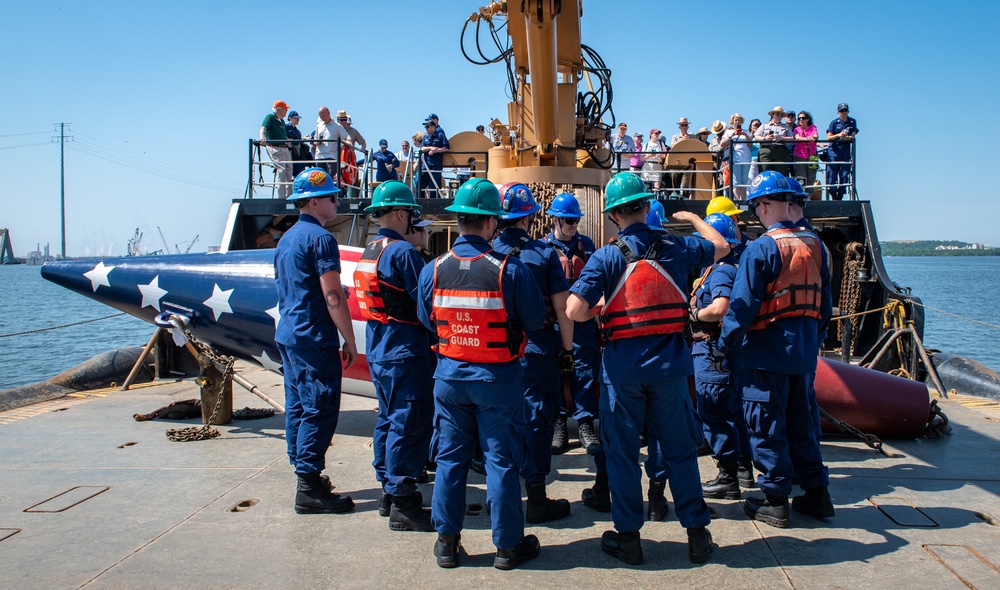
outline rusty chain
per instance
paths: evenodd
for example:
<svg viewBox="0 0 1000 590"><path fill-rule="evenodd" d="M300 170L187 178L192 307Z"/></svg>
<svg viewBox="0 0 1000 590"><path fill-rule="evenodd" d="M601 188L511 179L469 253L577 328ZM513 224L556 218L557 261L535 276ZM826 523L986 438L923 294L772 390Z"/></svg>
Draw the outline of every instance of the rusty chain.
<svg viewBox="0 0 1000 590"><path fill-rule="evenodd" d="M174 325L182 329L185 337L198 353L199 357L203 357L217 367L224 366L220 388L215 406L206 424L201 427L190 427L178 429L170 429L166 431L167 438L173 442L186 442L206 440L220 436L220 431L212 426L222 405L223 399L222 389L227 381L231 381L234 370L235 359L231 356L219 355L208 346L196 339L189 329L178 321ZM198 385L203 387L212 385L210 381L200 376L195 380Z"/></svg>
<svg viewBox="0 0 1000 590"><path fill-rule="evenodd" d="M875 450L884 456L888 457L892 456L883 448L883 442L875 435L863 432L851 425L838 419L822 408L820 408L821 415L837 427L843 433L859 439L871 448Z"/></svg>
<svg viewBox="0 0 1000 590"><path fill-rule="evenodd" d="M840 314L845 315L850 315L856 312L859 304L861 287L856 278L858 270L864 267L864 246L857 242L847 243L845 258L841 280L841 290L839 302ZM853 334L857 334L860 318L853 315L850 319ZM842 321L838 326L838 341L843 341L844 325ZM857 339L852 339L851 351L843 351L849 354L853 354L854 343Z"/></svg>
<svg viewBox="0 0 1000 590"><path fill-rule="evenodd" d="M946 416L938 404L938 400L931 400L928 423L925 432L925 438L932 439L940 438L949 434L952 429Z"/></svg>

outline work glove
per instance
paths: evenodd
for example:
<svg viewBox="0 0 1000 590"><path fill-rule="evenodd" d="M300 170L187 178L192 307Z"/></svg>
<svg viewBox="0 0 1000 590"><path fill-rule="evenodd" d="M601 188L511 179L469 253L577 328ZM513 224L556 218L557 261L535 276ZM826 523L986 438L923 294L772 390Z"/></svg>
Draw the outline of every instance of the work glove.
<svg viewBox="0 0 1000 590"><path fill-rule="evenodd" d="M719 372L722 373L728 372L728 368L725 365L726 355L716 346L710 346L709 359L714 369Z"/></svg>
<svg viewBox="0 0 1000 590"><path fill-rule="evenodd" d="M572 351L561 350L559 354L559 369L561 374L572 374L575 370L575 366Z"/></svg>

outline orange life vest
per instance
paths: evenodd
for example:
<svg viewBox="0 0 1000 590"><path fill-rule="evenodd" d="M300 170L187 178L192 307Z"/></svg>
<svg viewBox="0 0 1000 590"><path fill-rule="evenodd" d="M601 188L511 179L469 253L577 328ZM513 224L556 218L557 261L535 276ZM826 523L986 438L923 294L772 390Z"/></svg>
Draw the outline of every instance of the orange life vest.
<svg viewBox="0 0 1000 590"><path fill-rule="evenodd" d="M613 239L612 243L618 247L628 262L626 269L599 316L603 336L610 341L638 336L671 334L683 332L688 315L688 304L685 295L659 261L659 253L664 243L663 239L653 243L641 259L624 240Z"/></svg>
<svg viewBox="0 0 1000 590"><path fill-rule="evenodd" d="M390 245L400 241L386 237L370 242L361 255L354 274L354 285L361 316L366 320L371 320L386 324L391 320L407 324L418 324L416 303L406 290L378 278L377 268L380 257Z"/></svg>
<svg viewBox="0 0 1000 590"><path fill-rule="evenodd" d="M341 180L344 185L353 185L356 179L357 171L356 159L353 147L345 144L341 149L340 160L340 168Z"/></svg>
<svg viewBox="0 0 1000 590"><path fill-rule="evenodd" d="M582 240L578 240L576 248L572 249L571 255L567 255L565 251L555 243L551 244L558 256L567 280L572 285L579 276L586 264L587 256Z"/></svg>
<svg viewBox="0 0 1000 590"><path fill-rule="evenodd" d="M435 325L438 338L438 353L452 359L476 363L499 363L508 362L523 356L526 340L524 332L517 321L508 315L504 303L502 288L502 279L507 259L492 251L487 252L473 258L462 258L450 251L435 261L431 318Z"/></svg>
<svg viewBox="0 0 1000 590"><path fill-rule="evenodd" d="M764 299L749 331L761 330L779 318L804 316L821 319L820 308L822 292L821 266L824 254L821 241L815 234L802 228L778 228L764 234L773 238L778 247L782 265L778 278L769 285Z"/></svg>

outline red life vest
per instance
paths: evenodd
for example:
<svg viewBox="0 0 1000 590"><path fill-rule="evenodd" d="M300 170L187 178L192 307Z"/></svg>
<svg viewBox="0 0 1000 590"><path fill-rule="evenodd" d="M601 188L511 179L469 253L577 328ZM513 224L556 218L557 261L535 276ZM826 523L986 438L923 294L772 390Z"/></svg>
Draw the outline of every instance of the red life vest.
<svg viewBox="0 0 1000 590"><path fill-rule="evenodd" d="M637 336L675 334L683 332L688 315L688 304L685 295L659 261L659 253L664 243L663 239L653 243L643 257L639 258L626 242L617 238L612 241L622 252L628 263L625 272L606 303L599 317L603 336L609 341Z"/></svg>
<svg viewBox="0 0 1000 590"><path fill-rule="evenodd" d="M452 359L476 363L503 363L519 358L523 355L526 343L525 333L517 321L508 315L504 303L502 288L502 279L507 259L492 251L487 252L473 258L462 258L450 251L435 261L431 318L436 327L439 354Z"/></svg>
<svg viewBox="0 0 1000 590"><path fill-rule="evenodd" d="M782 265L778 278L767 287L766 295L754 320L748 331L762 330L779 318L804 316L821 319L820 308L822 292L821 266L824 254L822 243L815 234L802 228L778 228L764 234L773 238L778 247Z"/></svg>
<svg viewBox="0 0 1000 590"><path fill-rule="evenodd" d="M370 242L361 255L354 274L354 286L362 319L377 321L386 325L390 320L407 324L418 324L416 303L405 289L389 283L378 277L377 269L380 257L391 244L402 241L385 237Z"/></svg>
<svg viewBox="0 0 1000 590"><path fill-rule="evenodd" d="M576 247L572 249L570 256L558 245L554 243L551 244L558 256L567 280L572 285L579 276L586 264L587 256L582 240L578 240Z"/></svg>
<svg viewBox="0 0 1000 590"><path fill-rule="evenodd" d="M353 147L345 144L341 149L340 160L340 171L342 184L347 185L354 185L357 175L357 170L356 159Z"/></svg>

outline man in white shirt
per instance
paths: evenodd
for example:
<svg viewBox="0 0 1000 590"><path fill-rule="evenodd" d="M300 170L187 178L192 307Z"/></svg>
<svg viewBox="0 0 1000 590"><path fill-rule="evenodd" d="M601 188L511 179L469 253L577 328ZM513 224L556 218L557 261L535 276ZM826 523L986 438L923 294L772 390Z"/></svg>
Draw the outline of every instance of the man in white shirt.
<svg viewBox="0 0 1000 590"><path fill-rule="evenodd" d="M316 152L316 160L333 160L324 166L332 176L336 177L337 172L338 146L336 140L340 139L344 144L353 144L350 136L347 131L332 118L328 107L322 106L318 111L317 129L313 139L325 141L314 142L313 146Z"/></svg>

